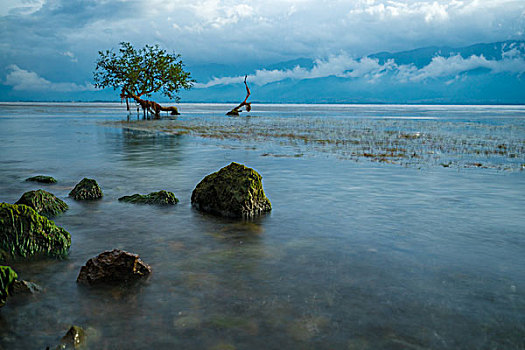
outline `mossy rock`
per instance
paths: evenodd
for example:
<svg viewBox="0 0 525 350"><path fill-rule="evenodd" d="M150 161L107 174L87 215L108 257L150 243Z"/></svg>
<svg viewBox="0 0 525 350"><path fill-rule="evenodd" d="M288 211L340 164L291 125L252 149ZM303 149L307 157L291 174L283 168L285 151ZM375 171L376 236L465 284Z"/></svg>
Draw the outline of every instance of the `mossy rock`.
<svg viewBox="0 0 525 350"><path fill-rule="evenodd" d="M198 210L221 216L233 218L252 218L266 212L271 211L271 204L264 192L262 185L262 177L256 171L241 164L233 162L231 164L214 173L207 176L197 185L192 194L191 200L192 206Z"/></svg>
<svg viewBox="0 0 525 350"><path fill-rule="evenodd" d="M94 179L83 178L68 195L72 197L77 200L91 200L98 199L102 198L103 194L101 188Z"/></svg>
<svg viewBox="0 0 525 350"><path fill-rule="evenodd" d="M25 181L37 182L41 183L52 184L57 183L57 180L54 178L50 176L39 175L37 176L31 177L26 179Z"/></svg>
<svg viewBox="0 0 525 350"><path fill-rule="evenodd" d="M67 347L76 349L85 345L86 341L86 334L85 330L81 327L77 326L71 326L71 327L66 334L61 340L62 345L63 345Z"/></svg>
<svg viewBox="0 0 525 350"><path fill-rule="evenodd" d="M62 228L57 226L51 221L44 216L40 215L33 209L25 205L20 205L4 203L0 203L0 249L7 253L11 257L22 257L26 258L38 255L42 255L61 258L67 256L71 241L71 237L69 233Z"/></svg>
<svg viewBox="0 0 525 350"><path fill-rule="evenodd" d="M87 348L88 332L81 327L77 326L71 326L67 333L61 338L60 344L51 349L56 350L68 350L83 349ZM46 349L50 349L49 345Z"/></svg>
<svg viewBox="0 0 525 350"><path fill-rule="evenodd" d="M16 273L13 269L8 266L0 266L0 307L4 306L7 298L11 292L12 287L18 277Z"/></svg>
<svg viewBox="0 0 525 350"><path fill-rule="evenodd" d="M54 216L67 210L69 206L63 201L58 198L51 193L40 189L40 190L26 192L22 196L15 204L23 204L28 206L34 209L38 213L42 215L50 216Z"/></svg>
<svg viewBox="0 0 525 350"><path fill-rule="evenodd" d="M137 204L144 204L167 205L175 205L180 201L175 197L174 193L168 191L162 190L163 191L153 192L146 195L135 194L130 196L124 196L118 199L120 201Z"/></svg>

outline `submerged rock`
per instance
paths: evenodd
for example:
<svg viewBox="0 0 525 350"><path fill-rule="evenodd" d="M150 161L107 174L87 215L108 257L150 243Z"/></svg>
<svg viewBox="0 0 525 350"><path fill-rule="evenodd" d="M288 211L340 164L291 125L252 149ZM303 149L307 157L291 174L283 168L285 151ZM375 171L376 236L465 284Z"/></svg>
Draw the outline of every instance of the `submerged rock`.
<svg viewBox="0 0 525 350"><path fill-rule="evenodd" d="M77 200L91 200L98 199L102 198L103 194L101 189L94 179L83 178L68 195L72 197Z"/></svg>
<svg viewBox="0 0 525 350"><path fill-rule="evenodd" d="M27 281L23 280L16 280L13 285L12 289L12 293L13 295L26 294L34 294L42 291L42 288L38 285L32 282Z"/></svg>
<svg viewBox="0 0 525 350"><path fill-rule="evenodd" d="M232 162L231 164L207 176L197 185L192 194L191 200L192 206L198 210L222 216L234 218L250 218L271 210L271 204L264 192L262 185L262 177L254 170L238 163Z"/></svg>
<svg viewBox="0 0 525 350"><path fill-rule="evenodd" d="M135 194L130 196L124 196L118 199L119 201L128 202L126 203L145 204L168 205L178 204L178 200L172 192L167 192L169 191L161 190L163 191L153 192L146 195Z"/></svg>
<svg viewBox="0 0 525 350"><path fill-rule="evenodd" d="M106 251L87 261L86 265L82 267L78 276L77 282L91 285L104 283L109 284L117 284L125 282L131 282L147 276L151 273L151 267L143 262L138 255L117 249L110 251Z"/></svg>
<svg viewBox="0 0 525 350"><path fill-rule="evenodd" d="M65 345L67 349L67 347L73 348L75 349L80 347L84 345L86 341L86 333L83 328L82 328L78 326L72 326L61 340L62 345Z"/></svg>
<svg viewBox="0 0 525 350"><path fill-rule="evenodd" d="M13 269L8 266L0 266L0 307L4 306L6 302L7 297L11 294L13 285L18 277L16 273Z"/></svg>
<svg viewBox="0 0 525 350"><path fill-rule="evenodd" d="M40 190L26 192L22 196L15 204L23 204L28 206L34 209L37 213L48 216L53 216L63 212L68 209L68 205L63 201L58 198L51 193L40 189Z"/></svg>
<svg viewBox="0 0 525 350"><path fill-rule="evenodd" d="M42 183L52 184L57 183L57 180L54 178L50 176L39 175L37 176L31 177L26 179L25 181L37 182Z"/></svg>
<svg viewBox="0 0 525 350"><path fill-rule="evenodd" d="M86 343L88 336L86 331L82 327L76 326L71 326L67 333L62 337L60 344L53 348L53 350L66 350L81 349L86 347ZM49 345L45 350L50 350Z"/></svg>
<svg viewBox="0 0 525 350"><path fill-rule="evenodd" d="M25 258L37 255L43 255L55 257L63 257L67 255L71 242L71 237L69 233L62 228L57 226L51 221L44 216L40 215L33 209L25 205L20 205L4 203L0 203L0 250L12 257L20 256Z"/></svg>

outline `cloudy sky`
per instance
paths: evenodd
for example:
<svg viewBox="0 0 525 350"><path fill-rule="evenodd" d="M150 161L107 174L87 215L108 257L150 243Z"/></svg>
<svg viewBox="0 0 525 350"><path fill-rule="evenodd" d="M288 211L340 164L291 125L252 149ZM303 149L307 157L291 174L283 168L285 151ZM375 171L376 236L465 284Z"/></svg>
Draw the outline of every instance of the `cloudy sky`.
<svg viewBox="0 0 525 350"><path fill-rule="evenodd" d="M98 50L117 48L120 41L128 41L137 46L157 43L168 50L180 53L188 66L211 63L237 65L249 62L253 65L274 63L304 57L317 60L319 69L339 72L338 64L355 65L359 69L373 69L377 62L359 60L363 56L382 51L402 51L428 46L445 46L460 47L477 43L510 40L523 40L525 36L525 0L444 0L440 1L340 0L262 0L256 1L234 0L0 0L0 82L4 90L91 91L92 73ZM315 71L276 72L300 79L320 73ZM201 88L215 85L217 80L199 81ZM258 83L276 80L266 74ZM491 65L477 56L478 64ZM424 71L410 77L423 78ZM523 67L511 68L520 71Z"/></svg>

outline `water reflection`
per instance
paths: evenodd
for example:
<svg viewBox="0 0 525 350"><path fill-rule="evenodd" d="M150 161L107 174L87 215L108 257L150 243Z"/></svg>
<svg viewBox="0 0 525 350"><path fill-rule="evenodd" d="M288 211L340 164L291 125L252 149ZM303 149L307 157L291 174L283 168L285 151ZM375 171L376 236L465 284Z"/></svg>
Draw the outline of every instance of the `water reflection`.
<svg viewBox="0 0 525 350"><path fill-rule="evenodd" d="M182 154L184 146L180 136L174 135L157 134L143 131L123 128L121 132L107 133L106 144L110 148L112 153L120 155L122 160L132 167L157 167L174 166L183 159Z"/></svg>

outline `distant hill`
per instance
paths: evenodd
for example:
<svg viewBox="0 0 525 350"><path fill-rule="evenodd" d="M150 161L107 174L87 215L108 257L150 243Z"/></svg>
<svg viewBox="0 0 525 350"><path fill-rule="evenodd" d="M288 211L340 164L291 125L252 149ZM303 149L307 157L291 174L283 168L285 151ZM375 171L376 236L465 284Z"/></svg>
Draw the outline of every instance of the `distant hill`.
<svg viewBox="0 0 525 350"><path fill-rule="evenodd" d="M304 58L279 63L256 66L226 66L212 65L193 67L192 71L200 83L208 83L212 78L233 77L251 73L252 102L299 103L450 103L525 104L525 41L505 41L493 43L483 43L460 48L440 47L428 47L395 53L381 52L361 58L338 57L325 59L319 65L315 60ZM219 84L205 88L199 88L183 93L183 101L216 102L240 102L244 97L244 88L242 84ZM322 77L322 72L327 71L338 65L345 65L349 68ZM281 76L277 80L258 84L258 79L264 82L266 76ZM294 68L299 71L291 72Z"/></svg>
<svg viewBox="0 0 525 350"><path fill-rule="evenodd" d="M416 67L421 68L429 64L433 57L440 56L447 57L459 54L462 58L467 58L473 55L478 56L482 55L489 60L502 60L502 52L507 52L513 49L518 50L523 56L525 53L525 41L503 41L505 42L486 43L482 43L460 48L440 47L430 47L420 48L408 51L394 53L382 52L370 55L369 58L377 58L381 64L390 59L394 59L396 63L405 65L413 63Z"/></svg>

